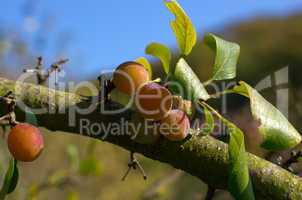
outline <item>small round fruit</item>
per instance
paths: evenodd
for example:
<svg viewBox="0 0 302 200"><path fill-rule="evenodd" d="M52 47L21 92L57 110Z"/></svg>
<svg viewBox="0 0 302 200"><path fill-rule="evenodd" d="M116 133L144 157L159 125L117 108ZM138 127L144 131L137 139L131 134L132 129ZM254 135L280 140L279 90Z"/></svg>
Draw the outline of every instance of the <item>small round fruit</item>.
<svg viewBox="0 0 302 200"><path fill-rule="evenodd" d="M43 137L39 129L29 124L23 123L21 123L12 128L8 136L8 148L12 155L15 159L20 161L29 162L33 161L39 156L42 151L44 147L44 142Z"/></svg>
<svg viewBox="0 0 302 200"><path fill-rule="evenodd" d="M144 67L144 66L136 62L125 62L118 66L118 67L113 74L113 83L118 90L125 93L130 95L134 94L137 89L143 84L147 83L150 79L148 72Z"/></svg>
<svg viewBox="0 0 302 200"><path fill-rule="evenodd" d="M165 118L161 120L160 131L160 133L166 137L168 139L172 141L180 141L186 138L189 132L190 124L189 118L187 116L183 111L176 109L175 110L171 110Z"/></svg>
<svg viewBox="0 0 302 200"><path fill-rule="evenodd" d="M140 88L138 89L135 100L135 105L138 111L141 115L142 116L147 119L158 121L165 117L172 107L172 96L168 89L156 83L151 82L144 85Z"/></svg>

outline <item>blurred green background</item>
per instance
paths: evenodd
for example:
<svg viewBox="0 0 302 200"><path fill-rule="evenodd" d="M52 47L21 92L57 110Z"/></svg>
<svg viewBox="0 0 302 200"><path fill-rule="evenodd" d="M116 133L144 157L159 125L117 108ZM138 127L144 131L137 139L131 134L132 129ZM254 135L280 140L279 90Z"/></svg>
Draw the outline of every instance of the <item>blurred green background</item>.
<svg viewBox="0 0 302 200"><path fill-rule="evenodd" d="M69 1L61 4L55 0L53 6L30 0L16 3L6 2L1 6L3 11L0 15L0 76L14 79L20 74L25 66L34 65L36 56L45 56L47 65L61 57L67 57L72 59L66 70L68 74L65 80L95 80L95 74L107 69L112 69L121 62L138 57L143 54L143 49L146 44L157 39L166 41L172 48L176 47L172 34L167 31L169 18L162 18L169 15L159 14L161 20L148 23L148 19L136 20L144 13L151 16L156 15L156 9L147 12L148 5L143 5L137 1L133 10L132 4L125 8L130 12L128 18L116 25L114 19L122 20L122 16L118 17L118 12L106 12L106 21L92 21L98 17L97 10L89 14L94 4L85 7L83 13L79 12L73 13L78 21L79 16L84 17L88 15L95 16L91 21L79 21L77 25L84 30L68 30L68 26L64 27L64 18L73 18L65 14L71 8L82 10ZM207 190L207 186L199 180L185 173L178 171L167 165L138 156L149 177L147 181L143 180L140 173L132 171L125 182L120 181L126 171L129 157L129 152L109 144L69 134L62 134L50 133L44 129L46 149L38 160L33 163L19 163L21 178L16 192L7 199L29 199L46 200L51 199L74 200L81 199L85 200L98 199L113 200L128 199L139 200L156 199L160 200L203 199ZM279 0L274 6L274 1L266 4L265 8L272 7L269 14L265 12L252 12L247 16L241 13L252 8L247 8L236 1L230 1L235 13L233 17L224 12L229 1L223 2L217 10L205 12L196 9L196 1L183 2L188 13L192 12L193 20L201 31L198 44L187 60L202 80L206 81L210 74L214 56L210 50L203 45L202 39L203 31L199 25L205 23L201 20L209 19L210 23L205 22L208 31L212 31L226 39L241 44L241 54L238 69L238 78L255 85L265 77L283 67L288 66L289 72L289 79L288 83L290 106L289 119L301 132L302 104L301 76L302 58L302 15L299 11L299 3L292 3L292 9L282 9ZM5 140L5 133L1 131L3 136L0 142L0 172L2 181L9 157ZM218 191L214 199L232 199L227 192ZM101 32L105 30L108 35L101 35L90 38L85 32ZM98 40L115 40L98 46L91 45ZM269 91L266 96L274 103L274 91ZM206 1L210 10L215 8L215 2ZM160 9L164 10L162 1L154 1ZM103 12L107 5L95 3ZM24 27L19 26L21 22L27 24L29 30L24 31ZM133 25L131 19L137 28L126 29L127 24ZM122 26L123 30L119 32L110 26L117 27ZM137 37L137 33L148 36L153 38ZM123 47L118 46L122 40L127 40ZM212 17L217 13L223 20ZM163 38L160 31L156 35L156 28L162 31ZM136 12L142 6L144 11ZM38 21L40 26L34 30ZM88 27L87 22L95 25ZM95 26L104 27L96 30ZM154 67L159 65L154 61ZM162 24L157 28L155 24ZM146 30L145 26L151 29ZM81 39L74 39L76 36Z"/></svg>

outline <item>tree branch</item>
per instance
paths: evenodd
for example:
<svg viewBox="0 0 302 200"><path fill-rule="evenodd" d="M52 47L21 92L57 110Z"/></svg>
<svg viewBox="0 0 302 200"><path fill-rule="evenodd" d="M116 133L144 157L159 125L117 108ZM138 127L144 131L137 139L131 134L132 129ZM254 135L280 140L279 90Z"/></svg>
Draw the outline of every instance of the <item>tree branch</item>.
<svg viewBox="0 0 302 200"><path fill-rule="evenodd" d="M109 135L103 140L131 151L140 153L152 159L169 164L176 168L181 169L200 179L210 185L218 189L226 189L228 177L228 145L209 136L193 136L182 142L171 142L164 139L153 145L144 145L136 143L126 135ZM117 115L103 114L99 111L88 114L77 114L75 126L69 125L70 114L76 106L83 106L87 105L87 101L75 94L62 92L31 84L15 82L0 77L0 96L5 94L9 91L13 91L17 98L23 101L28 105L35 108L42 108L49 107L52 114L47 112L36 116L38 120L39 125L53 131L61 131L79 134L99 139L103 139L104 133L97 135L89 135L89 131L86 129L81 130L80 121L84 119L90 120L90 123L97 122L105 125L113 122L120 123L121 119L128 120L131 114L130 110ZM302 179L287 171L275 165L252 154L248 154L249 166L252 181L257 199L271 199L275 200L282 199L302 199ZM118 107L113 103L106 103L105 108L109 110ZM23 112L19 111L16 113L19 121L25 116Z"/></svg>

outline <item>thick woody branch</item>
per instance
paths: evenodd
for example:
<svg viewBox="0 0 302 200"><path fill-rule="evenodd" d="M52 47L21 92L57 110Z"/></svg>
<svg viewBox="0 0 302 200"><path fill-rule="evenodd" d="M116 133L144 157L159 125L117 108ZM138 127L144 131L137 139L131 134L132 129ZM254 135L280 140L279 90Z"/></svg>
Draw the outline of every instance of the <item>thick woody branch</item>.
<svg viewBox="0 0 302 200"><path fill-rule="evenodd" d="M28 105L35 108L40 108L49 107L51 112L37 115L39 125L53 131L60 131L73 133L104 140L105 141L119 146L125 149L143 154L145 156L155 160L169 164L176 168L181 169L199 178L203 181L212 186L219 189L226 189L228 176L228 145L209 136L193 136L182 142L172 142L162 139L156 144L152 145L143 145L136 143L126 135L109 135L105 138L103 134L95 135L89 135L89 131L86 129L81 130L80 123L83 119L91 121L90 123L96 122L108 125L113 122L120 123L121 119L128 120L131 114L130 110L119 114L102 114L99 110L89 114L76 114L74 126L69 125L70 115L76 106L86 106L88 102L76 94L61 92L35 85L11 81L0 77L0 96L5 94L9 91L13 91L17 97ZM287 171L275 165L252 154L248 154L249 165L250 173L257 199L302 199L302 179ZM107 103L104 108L108 110L118 107L112 103ZM21 111L17 113L18 120L24 116Z"/></svg>

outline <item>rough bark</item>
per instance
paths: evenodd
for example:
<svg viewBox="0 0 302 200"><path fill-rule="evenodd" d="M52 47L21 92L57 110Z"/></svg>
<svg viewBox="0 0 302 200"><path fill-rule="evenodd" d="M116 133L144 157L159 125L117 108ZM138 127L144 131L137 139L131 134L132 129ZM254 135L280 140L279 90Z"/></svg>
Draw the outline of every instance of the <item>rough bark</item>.
<svg viewBox="0 0 302 200"><path fill-rule="evenodd" d="M13 91L16 95L18 99L23 101L28 105L35 108L42 108L47 107L52 113L37 114L38 124L57 133L66 132L78 134L103 140L110 143L117 145L125 149L140 153L147 157L162 162L167 163L190 174L199 178L203 181L212 186L221 189L226 189L228 176L228 145L209 136L193 136L181 142L172 142L162 139L158 143L151 145L144 145L136 143L127 135L109 135L104 139L102 134L96 135L89 135L89 131L85 129L81 130L79 125L81 119L87 119L92 122L101 122L104 124L115 122L120 123L120 119L128 120L132 111L126 111L117 115L105 115L98 111L87 114L77 114L75 126L71 126L68 122L69 118L69 112L73 110L75 106L83 106L87 105L87 101L80 96L75 94L58 91L41 86L30 84L11 81L4 78L0 78L0 96L5 94L9 91ZM248 153L249 167L252 181L257 199L302 199L302 179L283 169L272 163ZM118 106L112 103L105 104L106 109L116 108ZM18 110L17 115L19 120L22 120L24 113Z"/></svg>

